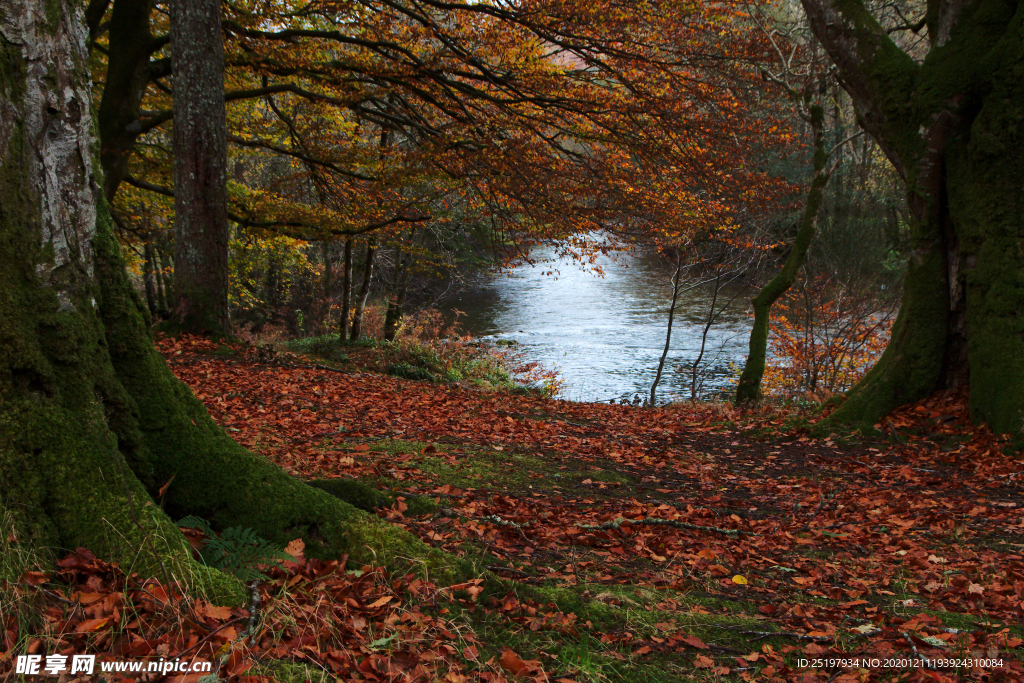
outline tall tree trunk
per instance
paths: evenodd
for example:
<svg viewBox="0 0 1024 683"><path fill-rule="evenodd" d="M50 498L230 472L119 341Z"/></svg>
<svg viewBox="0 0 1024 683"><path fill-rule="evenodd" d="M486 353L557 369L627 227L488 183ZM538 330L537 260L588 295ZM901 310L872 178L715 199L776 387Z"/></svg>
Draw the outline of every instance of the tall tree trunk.
<svg viewBox="0 0 1024 683"><path fill-rule="evenodd" d="M342 282L342 295L341 310L339 322L339 338L342 343L348 339L350 319L351 285L352 283L352 252L353 242L352 237L346 237L344 247L344 260Z"/></svg>
<svg viewBox="0 0 1024 683"><path fill-rule="evenodd" d="M812 105L807 112L813 139L813 175L800 225L792 248L782 269L752 300L755 318L750 334L747 360L737 386L736 403L741 404L759 401L762 396L761 384L765 370L771 307L792 285L807 256L808 250L816 231L818 215L830 174L826 168L828 157L824 142L823 110L820 105Z"/></svg>
<svg viewBox="0 0 1024 683"><path fill-rule="evenodd" d="M184 384L174 377L154 347L145 324L144 305L127 276L104 196L96 180L97 148L92 133L91 89L81 3L74 0L17 0L4 5L4 57L0 62L0 297L0 322L4 352L0 354L0 514L12 516L19 542L49 552L83 546L139 575L190 581L218 599L238 600L242 584L214 570L194 565L189 545L168 515L196 514L217 528L243 526L280 545L301 534L309 556L336 557L346 552L357 562L396 562L398 558L423 556L424 566L439 567L444 581L465 576L468 569L407 534L289 476L267 460L250 453L226 436ZM152 495L169 482L163 501L167 512L152 503Z"/></svg>
<svg viewBox="0 0 1024 683"><path fill-rule="evenodd" d="M691 366L690 398L691 402L696 402L700 386L698 384L700 365L706 352L707 336L717 317L715 310L722 287L722 270L718 268L713 284L712 299L709 306L708 316L702 329L701 343L697 355Z"/></svg>
<svg viewBox="0 0 1024 683"><path fill-rule="evenodd" d="M367 243L363 272L363 280L359 291L357 295L355 311L353 317L351 334L350 339L355 341L360 339L362 331L362 323L363 315L367 301L373 274L376 248L376 237L372 237Z"/></svg>
<svg viewBox="0 0 1024 683"><path fill-rule="evenodd" d="M155 73L167 67L165 63L151 64L151 55L166 44L166 38L155 38L151 32L151 16L154 0L114 0L108 31L107 71L97 117L101 142L100 158L104 174L105 192L108 201L112 201L117 189L128 173L130 156L137 138L142 131L141 120L141 102L148 86ZM90 4L90 26L91 32L97 32L103 14L96 2Z"/></svg>
<svg viewBox="0 0 1024 683"><path fill-rule="evenodd" d="M171 31L173 55L174 105L175 257L176 301L172 321L184 331L227 336L231 332L228 311L228 258L226 125L224 91L224 59L219 0L171 0Z"/></svg>

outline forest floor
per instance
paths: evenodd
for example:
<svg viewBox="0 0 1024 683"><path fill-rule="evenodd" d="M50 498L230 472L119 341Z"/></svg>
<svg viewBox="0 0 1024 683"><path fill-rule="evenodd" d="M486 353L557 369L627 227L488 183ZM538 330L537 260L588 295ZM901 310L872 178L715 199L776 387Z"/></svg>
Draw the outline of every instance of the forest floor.
<svg viewBox="0 0 1024 683"><path fill-rule="evenodd" d="M999 438L970 425L962 395L939 395L890 415L877 435L810 436L814 412L739 411L722 404L688 404L656 409L551 400L392 378L288 354L262 358L200 340L162 341L167 361L235 439L304 480L357 479L379 491L376 514L501 579L497 593L478 580L447 588L397 568L355 568L307 561L287 562L265 586L263 633L246 654L232 657L235 676L272 675L281 680L526 680L571 683L606 681L1024 681L1024 461ZM206 633L248 612L206 610ZM350 607L324 606L315 596L333 593ZM231 628L206 643L230 649Z"/></svg>

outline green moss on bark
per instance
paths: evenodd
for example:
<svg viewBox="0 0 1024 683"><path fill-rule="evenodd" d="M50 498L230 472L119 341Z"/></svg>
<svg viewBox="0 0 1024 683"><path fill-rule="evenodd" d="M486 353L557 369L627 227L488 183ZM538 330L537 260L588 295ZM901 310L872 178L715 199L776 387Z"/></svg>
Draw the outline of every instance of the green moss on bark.
<svg viewBox="0 0 1024 683"><path fill-rule="evenodd" d="M1024 108L1024 8L1018 7L1001 38L990 48L988 81L992 84L967 132L951 140L947 153L950 208L964 256L969 366L971 387L970 404L972 420L989 424L996 433L1024 433L1024 226Z"/></svg>
<svg viewBox="0 0 1024 683"><path fill-rule="evenodd" d="M943 363L948 331L949 307L946 255L943 242L936 226L918 226L914 229L915 242L904 285L903 303L893 328L890 342L878 362L849 393L847 399L826 421L825 427L837 423L871 425L895 408L920 399L940 388L943 376Z"/></svg>

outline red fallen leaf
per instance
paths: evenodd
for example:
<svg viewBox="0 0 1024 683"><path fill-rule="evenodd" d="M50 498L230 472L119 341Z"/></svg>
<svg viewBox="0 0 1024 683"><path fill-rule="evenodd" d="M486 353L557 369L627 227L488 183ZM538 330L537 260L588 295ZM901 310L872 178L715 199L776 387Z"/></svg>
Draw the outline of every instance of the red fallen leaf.
<svg viewBox="0 0 1024 683"><path fill-rule="evenodd" d="M479 655L479 650L475 646L471 645L463 648L463 656L467 659L472 660L476 660Z"/></svg>
<svg viewBox="0 0 1024 683"><path fill-rule="evenodd" d="M840 604L840 607L846 609L860 605L869 604L869 601L863 600L856 600Z"/></svg>
<svg viewBox="0 0 1024 683"><path fill-rule="evenodd" d="M393 599L393 596L385 596L381 598L370 604L365 607L368 609L373 609L384 605Z"/></svg>
<svg viewBox="0 0 1024 683"><path fill-rule="evenodd" d="M230 619L232 614L231 608L227 607L217 606L207 603L200 603L202 606L200 611L204 615L210 618L218 620L223 620Z"/></svg>
<svg viewBox="0 0 1024 683"><path fill-rule="evenodd" d="M506 649L502 654L499 660L500 665L515 676L519 676L525 673L530 667L528 662L524 660L512 650Z"/></svg>
<svg viewBox="0 0 1024 683"><path fill-rule="evenodd" d="M708 649L708 646L699 639L698 637L690 635L691 636L683 636L682 641L694 647L700 649Z"/></svg>
<svg viewBox="0 0 1024 683"><path fill-rule="evenodd" d="M173 474L168 480L158 491L158 498L162 498L170 485L173 481L177 474Z"/></svg>
<svg viewBox="0 0 1024 683"><path fill-rule="evenodd" d="M285 548L285 552L290 555L291 555L297 559L303 555L305 546L304 540L300 537L294 539L287 544Z"/></svg>
<svg viewBox="0 0 1024 683"><path fill-rule="evenodd" d="M92 552L84 548L77 548L74 552L57 562L58 566L67 569L84 569L89 568L96 559Z"/></svg>
<svg viewBox="0 0 1024 683"><path fill-rule="evenodd" d="M697 655L694 661L694 665L699 668L710 668L714 667L714 661L710 658L706 656L702 655Z"/></svg>
<svg viewBox="0 0 1024 683"><path fill-rule="evenodd" d="M36 571L27 571L21 577L20 582L33 586L38 586L47 581L49 576L45 573Z"/></svg>
<svg viewBox="0 0 1024 683"><path fill-rule="evenodd" d="M648 654L653 650L648 646L643 646L634 651L633 655L644 655Z"/></svg>
<svg viewBox="0 0 1024 683"><path fill-rule="evenodd" d="M79 603L84 606L90 605L99 601L105 597L105 594L101 593L82 593L76 592L71 595L71 600Z"/></svg>
<svg viewBox="0 0 1024 683"><path fill-rule="evenodd" d="M110 616L97 619L93 619L80 622L77 626L78 632L85 632L98 630L104 626L110 621Z"/></svg>

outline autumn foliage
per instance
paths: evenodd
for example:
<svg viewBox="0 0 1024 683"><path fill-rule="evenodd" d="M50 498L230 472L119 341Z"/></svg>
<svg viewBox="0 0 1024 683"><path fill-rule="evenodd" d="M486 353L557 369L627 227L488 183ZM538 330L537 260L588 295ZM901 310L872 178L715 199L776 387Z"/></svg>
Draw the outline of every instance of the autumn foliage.
<svg viewBox="0 0 1024 683"><path fill-rule="evenodd" d="M766 366L764 385L769 394L792 396L806 393L811 396L824 397L850 389L873 365L885 350L895 311L890 303L873 291L858 291L831 278L820 275L802 278L786 297L777 302L772 312L770 347L773 357Z"/></svg>

